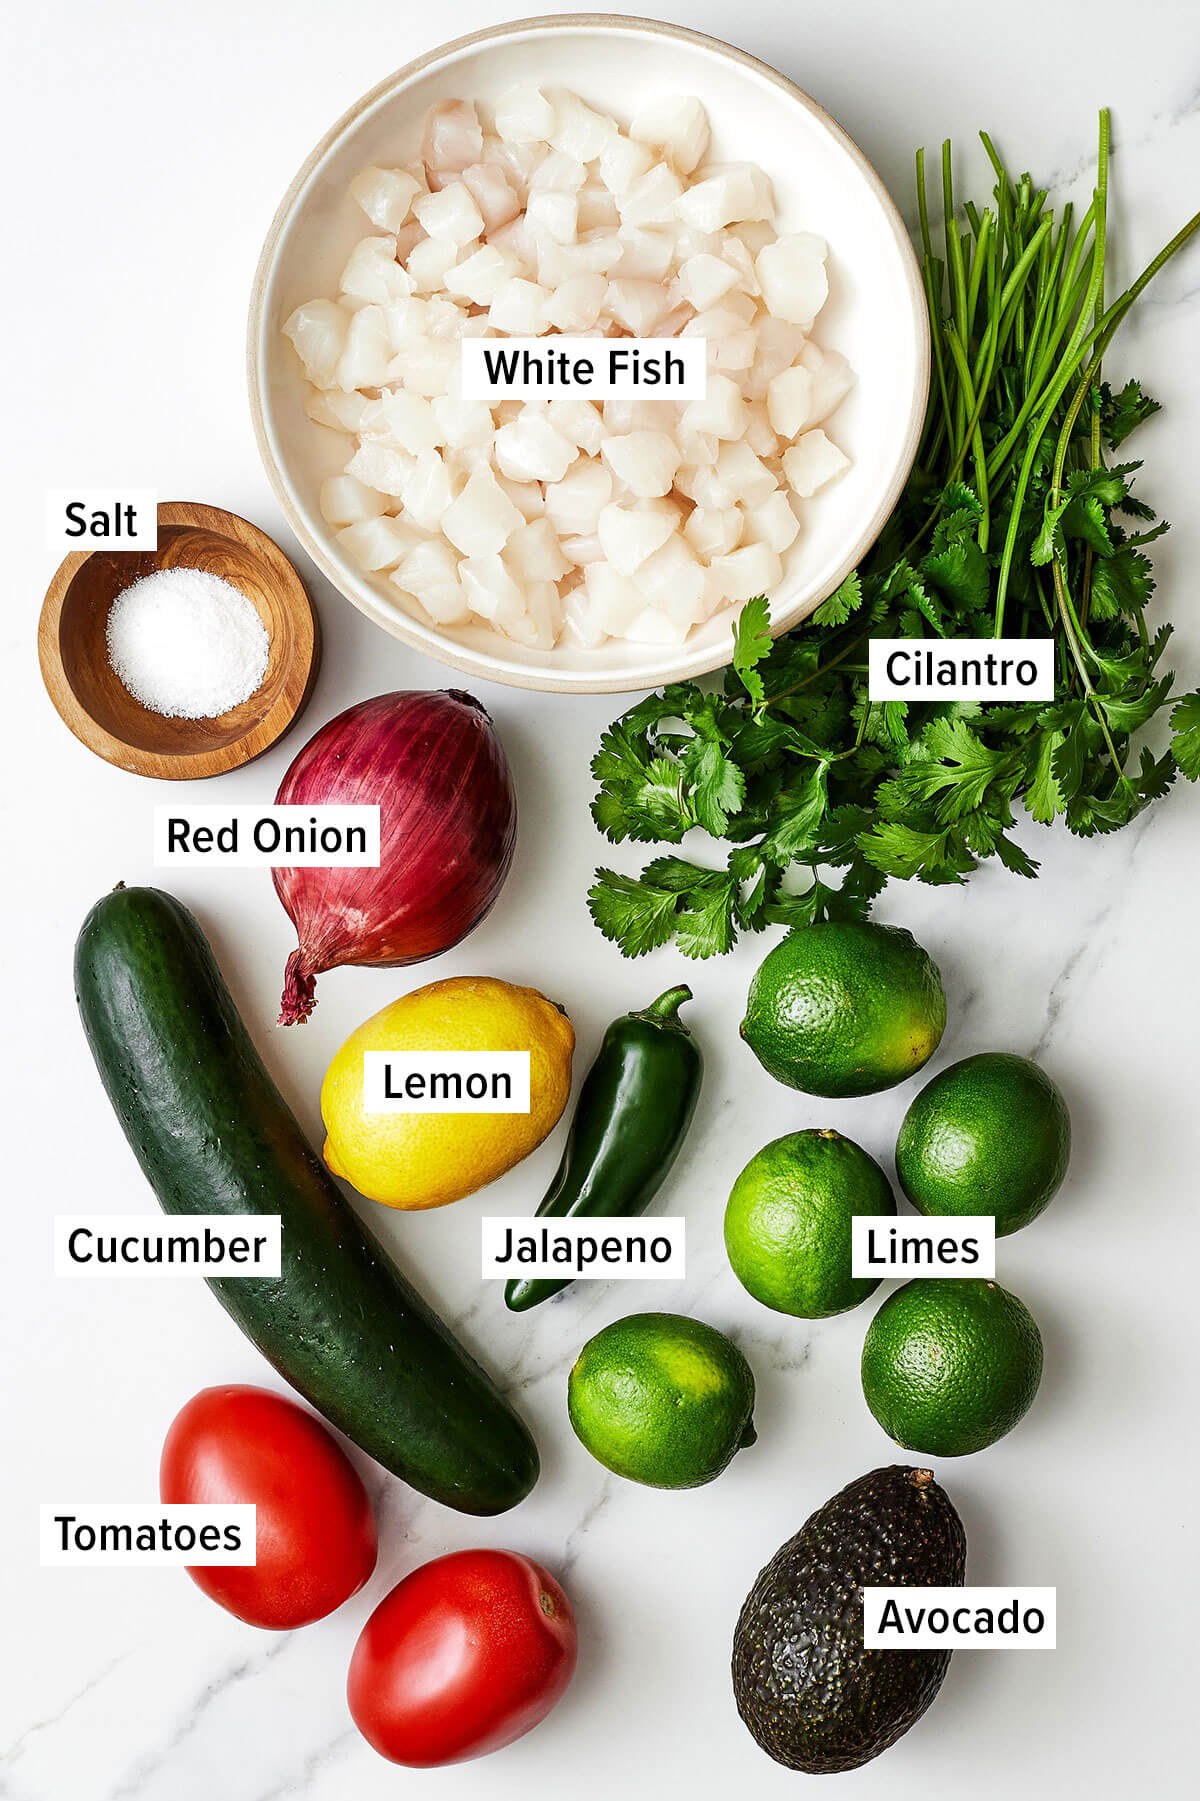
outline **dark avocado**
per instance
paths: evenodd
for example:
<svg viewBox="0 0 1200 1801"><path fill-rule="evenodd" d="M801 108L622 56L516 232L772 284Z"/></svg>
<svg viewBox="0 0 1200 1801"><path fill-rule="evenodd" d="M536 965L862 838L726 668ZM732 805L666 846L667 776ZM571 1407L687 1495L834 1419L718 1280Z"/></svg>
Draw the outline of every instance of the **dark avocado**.
<svg viewBox="0 0 1200 1801"><path fill-rule="evenodd" d="M960 1586L964 1582L966 1543L960 1516L928 1470L893 1465L858 1478L817 1511L760 1573L741 1611L733 1642L733 1683L739 1713L758 1744L780 1764L814 1775L859 1767L887 1749L917 1721L933 1700L949 1667L950 1651L867 1651L862 1643L862 1591L865 1586Z"/></svg>

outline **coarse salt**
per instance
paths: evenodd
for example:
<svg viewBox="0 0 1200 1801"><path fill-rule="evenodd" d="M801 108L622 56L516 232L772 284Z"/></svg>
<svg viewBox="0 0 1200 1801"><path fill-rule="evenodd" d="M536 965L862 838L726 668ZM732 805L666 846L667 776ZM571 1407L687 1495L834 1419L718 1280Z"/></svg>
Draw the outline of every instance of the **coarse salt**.
<svg viewBox="0 0 1200 1801"><path fill-rule="evenodd" d="M176 567L158 570L132 583L115 598L108 616L106 636L109 661L127 691L145 707L163 716L196 719L217 717L249 698L262 683L268 664L269 636L256 609L239 587L202 569Z"/></svg>

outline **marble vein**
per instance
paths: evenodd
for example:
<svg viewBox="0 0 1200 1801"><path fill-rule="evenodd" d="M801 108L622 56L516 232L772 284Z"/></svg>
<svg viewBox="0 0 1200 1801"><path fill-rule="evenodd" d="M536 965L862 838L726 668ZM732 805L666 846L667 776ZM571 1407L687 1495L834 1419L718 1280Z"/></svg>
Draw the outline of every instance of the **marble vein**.
<svg viewBox="0 0 1200 1801"><path fill-rule="evenodd" d="M231 1687L263 1672L289 1649L294 1637L289 1632L258 1655L246 1657L228 1665L224 1671L208 1682L167 1739L155 1750L145 1755L134 1767L128 1776L111 1791L108 1801L129 1801L144 1791L149 1781L167 1765L179 1747L194 1734L209 1711Z"/></svg>
<svg viewBox="0 0 1200 1801"><path fill-rule="evenodd" d="M0 1769L9 1769L22 1757L31 1740L41 1734L58 1726L76 1706L105 1681L131 1654L126 1650L118 1655L76 1689L56 1711L29 1724L0 1755ZM0 1796L5 1792L5 1787L0 1787Z"/></svg>

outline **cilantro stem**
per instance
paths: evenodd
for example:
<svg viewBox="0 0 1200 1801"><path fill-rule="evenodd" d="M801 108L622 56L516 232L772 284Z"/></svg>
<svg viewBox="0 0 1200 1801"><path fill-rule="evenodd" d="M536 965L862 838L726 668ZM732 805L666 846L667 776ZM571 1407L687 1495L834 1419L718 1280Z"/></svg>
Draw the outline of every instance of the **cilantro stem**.
<svg viewBox="0 0 1200 1801"><path fill-rule="evenodd" d="M1200 213L1196 213L1150 262L1135 281L1103 314L1100 321L1081 340L1081 349L1097 343L1098 351L1079 386L1070 414L1072 426L1100 367L1104 352L1123 319L1148 284L1200 228ZM1061 364L1030 434L1028 445L1017 482L999 575L995 616L995 637L1002 637L1006 595L1025 496L1034 461L1053 414L1070 380L1072 368Z"/></svg>
<svg viewBox="0 0 1200 1801"><path fill-rule="evenodd" d="M870 637L872 626L868 625L835 656L822 664L796 683L769 696L766 705L767 710L779 701L791 697L807 688L814 682L842 663L856 648Z"/></svg>

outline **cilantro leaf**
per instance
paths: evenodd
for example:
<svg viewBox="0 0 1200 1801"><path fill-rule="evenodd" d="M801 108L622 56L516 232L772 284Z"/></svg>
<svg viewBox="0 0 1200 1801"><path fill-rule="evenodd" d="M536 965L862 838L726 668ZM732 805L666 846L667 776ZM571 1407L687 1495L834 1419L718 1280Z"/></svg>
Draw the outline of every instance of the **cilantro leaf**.
<svg viewBox="0 0 1200 1801"><path fill-rule="evenodd" d="M760 846L763 857L783 867L816 847L828 805L828 764L820 763L815 770L780 793L772 811L771 827Z"/></svg>
<svg viewBox="0 0 1200 1801"><path fill-rule="evenodd" d="M730 814L740 808L745 797L745 775L717 742L695 739L684 753L681 761L691 783L691 806L697 824L714 836L723 836L728 827Z"/></svg>
<svg viewBox="0 0 1200 1801"><path fill-rule="evenodd" d="M769 604L765 596L760 595L747 600L739 615L735 630L732 666L756 706L761 706L765 700L763 682L757 666L770 654L771 646Z"/></svg>
<svg viewBox="0 0 1200 1801"><path fill-rule="evenodd" d="M816 609L812 617L814 627L834 627L842 625L862 606L864 598L862 584L856 571L851 571L833 592Z"/></svg>
<svg viewBox="0 0 1200 1801"><path fill-rule="evenodd" d="M732 877L727 877L720 883L694 891L690 905L679 912L676 924L676 945L681 954L690 958L703 958L724 953L730 949L735 939L734 912L737 885Z"/></svg>
<svg viewBox="0 0 1200 1801"><path fill-rule="evenodd" d="M1111 448L1117 448L1136 427L1161 409L1160 403L1145 395L1136 380L1129 380L1115 396L1106 382L1101 389L1101 424Z"/></svg>
<svg viewBox="0 0 1200 1801"><path fill-rule="evenodd" d="M1169 716L1172 730L1171 754L1180 771L1190 780L1200 779L1200 692L1195 692L1179 699Z"/></svg>
<svg viewBox="0 0 1200 1801"><path fill-rule="evenodd" d="M618 943L625 956L638 957L668 942L674 932L678 901L670 889L658 888L637 878L621 875L610 869L599 869L588 895L589 912L604 937Z"/></svg>

